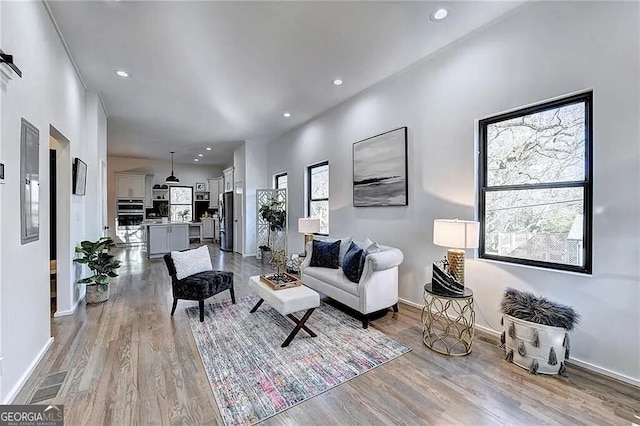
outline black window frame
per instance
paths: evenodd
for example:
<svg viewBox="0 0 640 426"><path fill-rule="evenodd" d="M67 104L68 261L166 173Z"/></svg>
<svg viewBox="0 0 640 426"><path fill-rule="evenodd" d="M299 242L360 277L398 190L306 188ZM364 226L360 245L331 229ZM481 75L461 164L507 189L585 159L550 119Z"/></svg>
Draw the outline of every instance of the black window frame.
<svg viewBox="0 0 640 426"><path fill-rule="evenodd" d="M329 204L329 196L326 198L312 198L312 173L313 169L325 166L329 167L329 160L317 163L307 166L307 216L310 217L311 211L311 202L323 201L327 201ZM314 234L315 235L328 236L328 233L323 233L319 232Z"/></svg>
<svg viewBox="0 0 640 426"><path fill-rule="evenodd" d="M274 175L274 189L281 189L279 186L279 178L283 177L287 177L288 179L288 174L287 172L283 172ZM288 187L288 183L287 181L287 185ZM283 187L282 189L284 189Z"/></svg>
<svg viewBox="0 0 640 426"><path fill-rule="evenodd" d="M479 152L478 201L478 216L480 224L480 236L478 252L479 258L556 270L588 274L592 274L593 198L593 92L589 91L519 109L506 113L479 120ZM487 192L511 190L561 188L577 188L583 188L584 192L583 215L583 234L584 266L569 265L559 263L487 254L485 250L485 226L486 198ZM585 173L584 180L578 181L567 181L532 184L519 184L489 187L487 183L488 176L487 139L487 126L494 123L558 108L577 103L585 103Z"/></svg>

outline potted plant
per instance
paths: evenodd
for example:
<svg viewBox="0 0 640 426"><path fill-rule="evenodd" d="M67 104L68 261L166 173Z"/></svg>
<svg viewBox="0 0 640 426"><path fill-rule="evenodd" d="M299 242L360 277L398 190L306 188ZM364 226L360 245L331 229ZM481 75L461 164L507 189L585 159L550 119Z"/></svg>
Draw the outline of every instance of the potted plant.
<svg viewBox="0 0 640 426"><path fill-rule="evenodd" d="M106 301L109 297L109 279L119 276L115 271L120 267L120 261L114 259L114 256L108 253L109 249L115 246L113 239L108 237L103 237L94 242L90 241L82 241L74 251L82 256L74 260L78 263L85 264L93 272L92 276L80 279L78 284L87 284L86 303L100 303Z"/></svg>
<svg viewBox="0 0 640 426"><path fill-rule="evenodd" d="M267 246L261 246L260 248L264 250L271 250L271 232L275 232L284 230L286 217L286 213L284 209L284 202L280 201L275 198L271 198L268 203L265 204L260 207L259 212L261 218L269 224L269 229L267 242Z"/></svg>

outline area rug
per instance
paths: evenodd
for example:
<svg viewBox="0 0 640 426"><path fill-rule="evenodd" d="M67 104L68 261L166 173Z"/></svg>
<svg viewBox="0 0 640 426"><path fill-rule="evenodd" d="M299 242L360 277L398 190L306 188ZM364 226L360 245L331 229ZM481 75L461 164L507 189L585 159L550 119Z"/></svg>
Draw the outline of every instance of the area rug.
<svg viewBox="0 0 640 426"><path fill-rule="evenodd" d="M189 322L221 415L227 425L254 424L324 392L411 351L408 347L374 329L362 329L360 321L324 303L313 312L306 325L318 335L314 339L301 330L287 348L279 347L293 329L293 323L265 303L253 315L249 312L258 300L258 296L247 296L237 300L235 306L228 301L205 305L205 321L200 323L198 307L186 308Z"/></svg>

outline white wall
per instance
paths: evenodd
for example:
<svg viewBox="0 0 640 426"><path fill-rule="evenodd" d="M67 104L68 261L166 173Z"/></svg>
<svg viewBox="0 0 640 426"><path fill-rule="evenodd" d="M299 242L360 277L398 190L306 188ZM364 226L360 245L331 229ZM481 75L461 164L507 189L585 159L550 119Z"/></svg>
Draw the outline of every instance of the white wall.
<svg viewBox="0 0 640 426"><path fill-rule="evenodd" d="M108 225L112 231L115 229L115 217L116 213L115 192L115 173L123 172L149 174L153 175L153 184L165 184L165 178L171 174L171 162L170 158L166 161L118 156L108 156ZM174 164L174 175L180 179L179 185L190 186L194 186L198 182L207 183L207 178L214 178L222 176L222 168L217 166L189 164Z"/></svg>
<svg viewBox="0 0 640 426"><path fill-rule="evenodd" d="M1 285L0 311L2 328L0 335L4 364L0 400L5 403L11 400L50 342L49 271L49 136L51 124L70 141L70 156L82 158L88 164L87 194L97 190L95 163L101 155L95 146L107 137L96 133L103 130L90 123L105 121L105 112L96 104L97 97L88 96L76 74L43 4L39 2L2 2L1 30L2 50L14 55L16 62L23 72L23 79L15 77L1 86L1 155L6 164L6 183L0 193L1 214L0 227L2 238L0 281ZM21 246L19 205L20 123L21 116L25 118L40 130L40 237L38 241ZM94 214L94 205L89 205L86 197L72 196L68 215L71 250L81 239L94 237L98 232L84 216ZM75 283L76 276L70 276L68 281L59 280L58 287L62 286L70 297L59 301L58 310L72 310L80 294Z"/></svg>
<svg viewBox="0 0 640 426"><path fill-rule="evenodd" d="M267 166L265 160L267 157L267 144L251 141L247 141L245 145L245 183L244 187L245 201L245 222L244 226L245 232L245 255L255 256L257 251L256 246L257 231L256 226L257 221L256 216L256 190L261 189L267 189L271 187L267 175Z"/></svg>
<svg viewBox="0 0 640 426"><path fill-rule="evenodd" d="M245 228L244 230L246 213L245 186L246 143L244 143L234 150L234 158L233 185L234 197L233 214L234 218L233 239L233 251L244 255L246 253ZM241 184L242 193L238 194L236 190L237 184Z"/></svg>
<svg viewBox="0 0 640 426"><path fill-rule="evenodd" d="M330 163L330 233L334 236L354 235L357 240L367 237L402 249L406 258L400 269L400 297L418 305L422 304L422 286L430 280L432 262L442 257L445 250L432 244L432 219L457 217L471 220L475 215L475 156L476 120L509 109L588 88L594 91L594 174L593 277L478 260L467 261L467 285L475 291L478 325L499 327L499 302L505 286L525 289L572 306L583 316L580 326L572 333L572 357L592 367L636 384L640 383L640 309L640 253L639 50L638 3L556 2L536 2L525 5L508 16L369 89L269 145L268 175L287 170L290 199L289 251L302 251L303 239L295 230L295 218L304 216L304 166L328 158ZM400 126L408 126L409 162L409 207L352 208L352 143Z"/></svg>

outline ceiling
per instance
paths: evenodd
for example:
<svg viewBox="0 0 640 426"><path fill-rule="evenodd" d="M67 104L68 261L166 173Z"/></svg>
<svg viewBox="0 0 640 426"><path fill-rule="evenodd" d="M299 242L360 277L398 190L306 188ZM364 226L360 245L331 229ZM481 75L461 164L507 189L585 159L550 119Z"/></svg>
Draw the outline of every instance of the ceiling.
<svg viewBox="0 0 640 426"><path fill-rule="evenodd" d="M500 16L522 3L501 1L403 2L306 2L290 2L80 1L50 1L48 4L88 89L101 93L108 115L108 152L114 155L166 159L176 150L176 162L192 163L201 152L200 164L232 164L233 150L245 140L268 142L348 98ZM450 16L439 22L430 21L430 14L442 5L448 9ZM116 68L131 72L131 78L124 79L115 75ZM337 77L345 83L338 87L331 83ZM291 118L283 118L283 112L291 112Z"/></svg>

